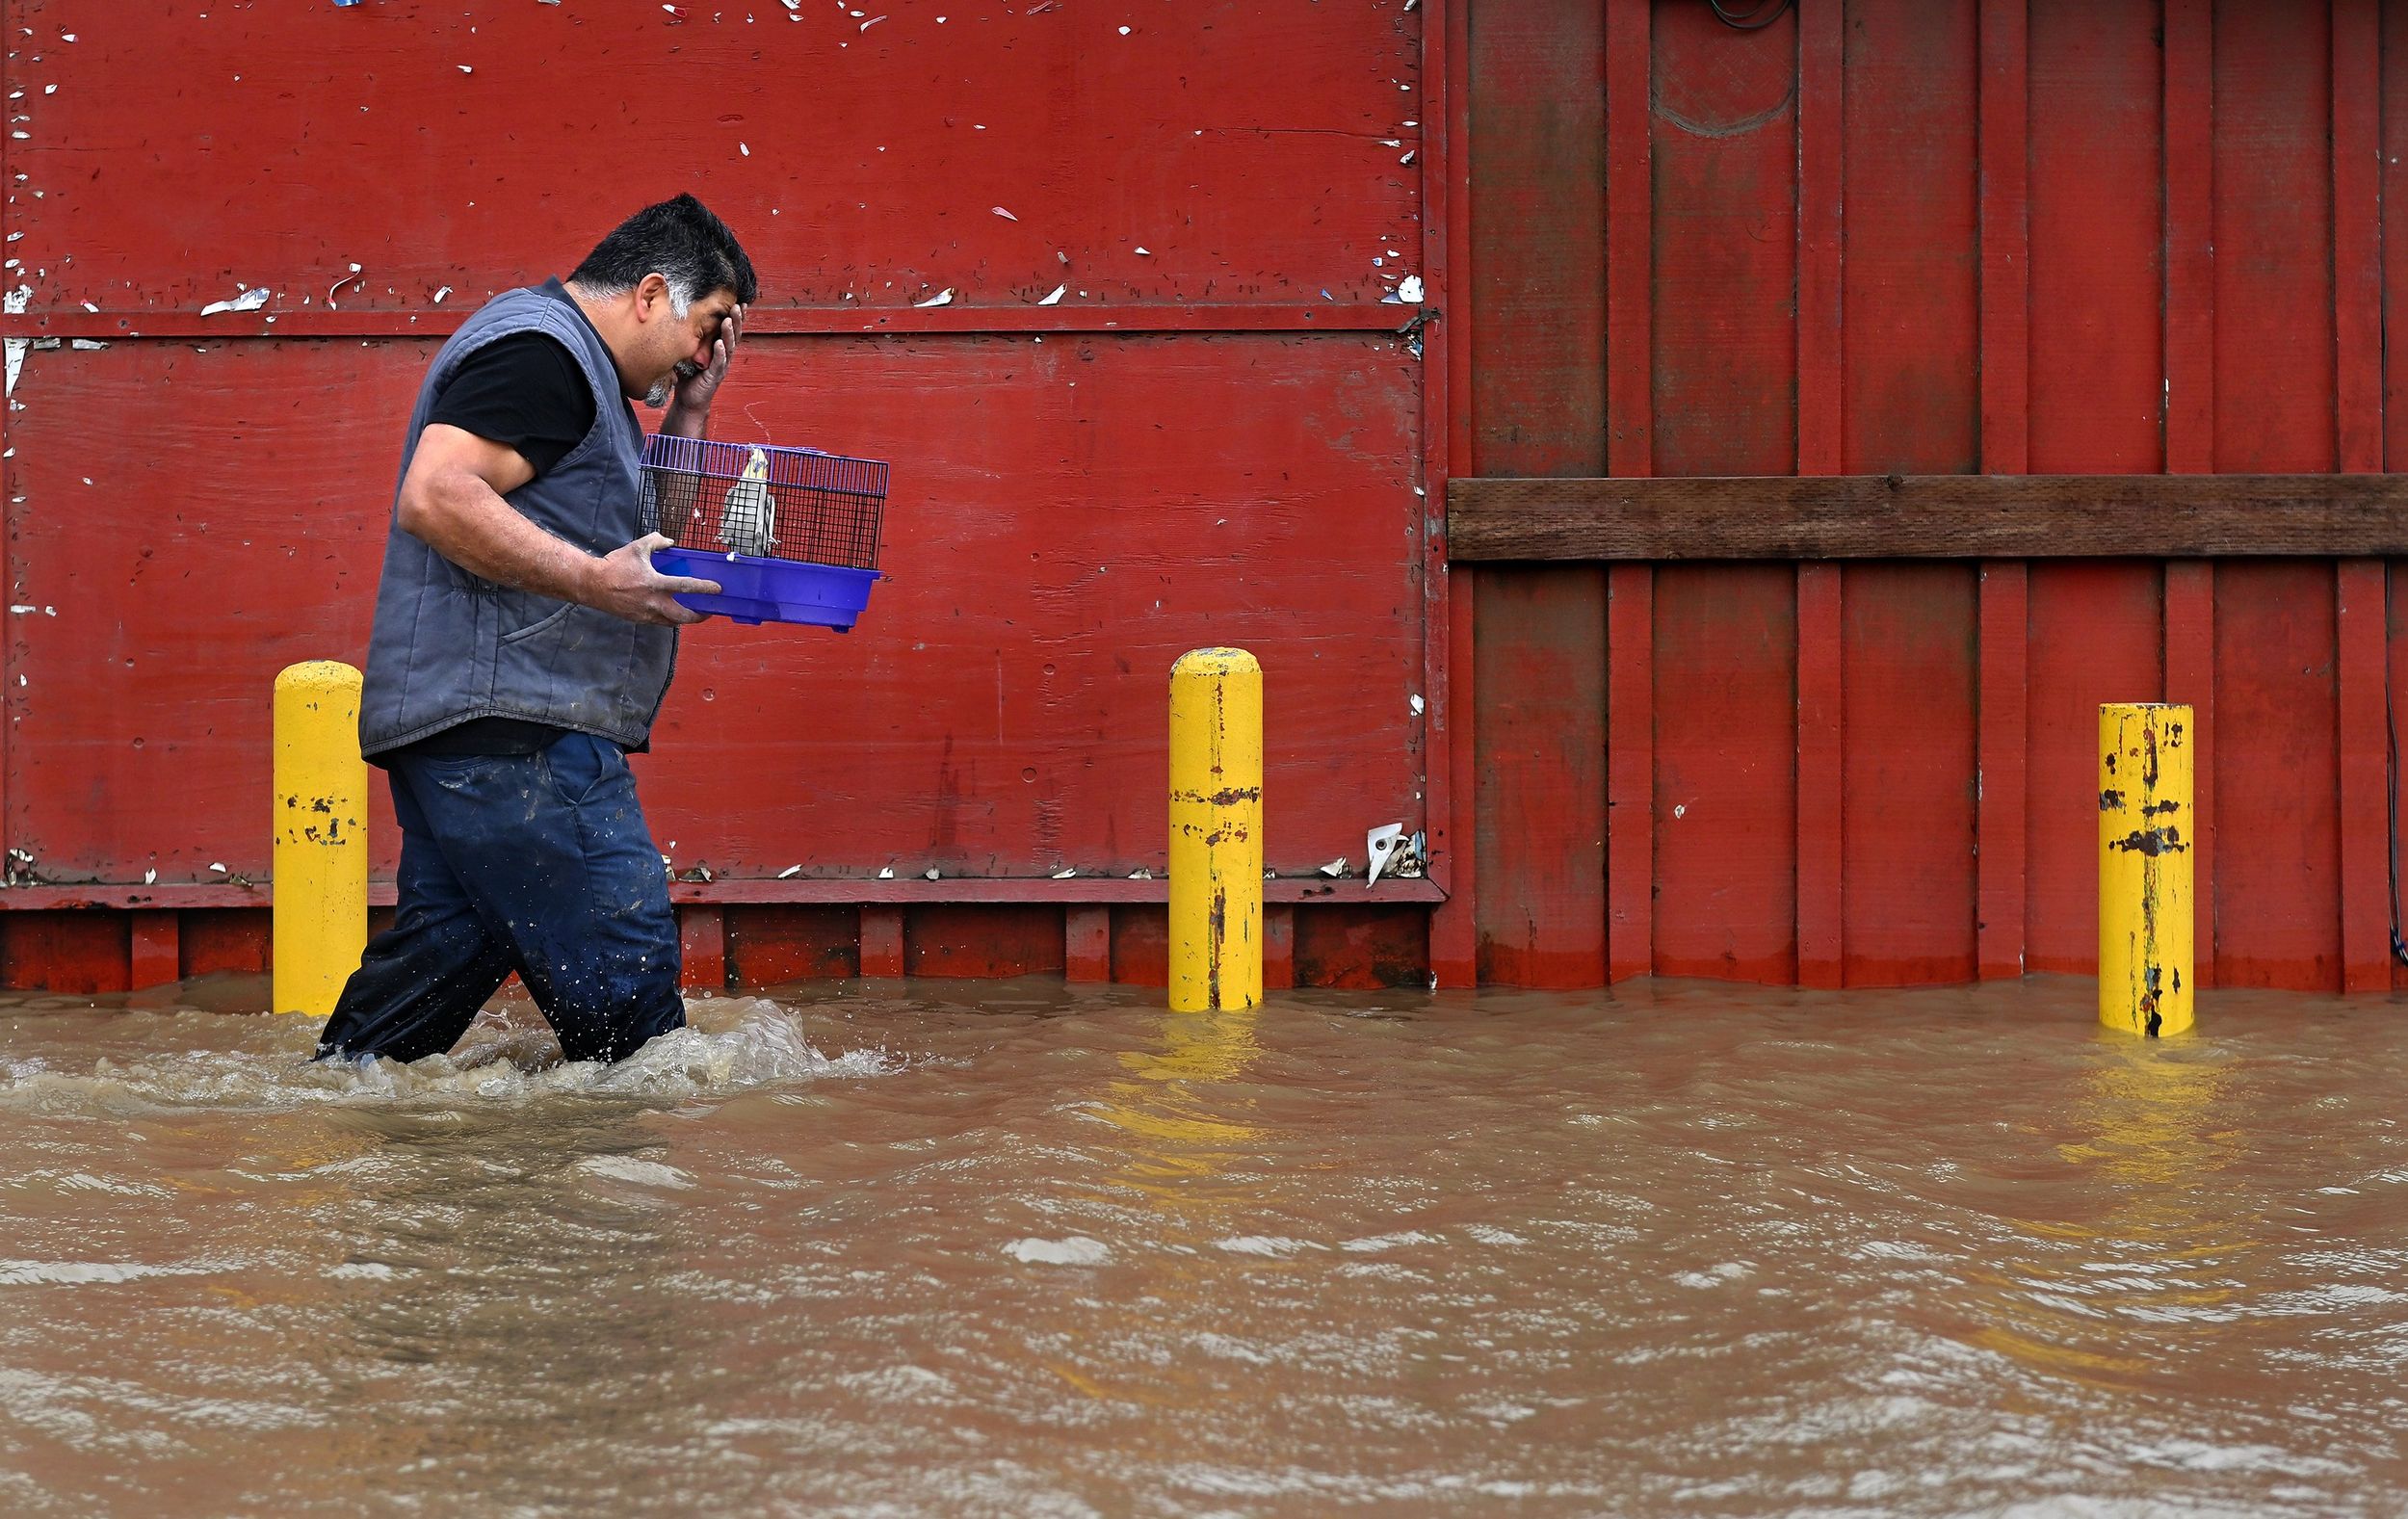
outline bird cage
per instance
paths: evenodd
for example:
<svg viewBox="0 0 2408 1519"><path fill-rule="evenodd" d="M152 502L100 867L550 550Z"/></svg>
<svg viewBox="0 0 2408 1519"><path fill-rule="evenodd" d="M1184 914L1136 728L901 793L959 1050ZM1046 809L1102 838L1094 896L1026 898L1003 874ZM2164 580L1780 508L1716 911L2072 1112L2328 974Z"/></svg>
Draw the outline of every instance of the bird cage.
<svg viewBox="0 0 2408 1519"><path fill-rule="evenodd" d="M888 485L887 463L797 448L656 435L648 438L641 461L641 525L673 539L673 546L656 551L653 563L662 572L712 580L722 587L720 594L679 594L678 601L694 610L722 614L739 622L789 621L849 629L866 605L871 585L877 580L881 520Z"/></svg>

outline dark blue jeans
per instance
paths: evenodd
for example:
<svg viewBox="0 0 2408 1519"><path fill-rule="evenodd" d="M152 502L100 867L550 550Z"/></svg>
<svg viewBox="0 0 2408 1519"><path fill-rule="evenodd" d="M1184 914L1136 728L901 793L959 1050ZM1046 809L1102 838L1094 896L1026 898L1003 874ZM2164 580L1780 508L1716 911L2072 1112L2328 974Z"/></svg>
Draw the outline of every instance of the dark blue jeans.
<svg viewBox="0 0 2408 1519"><path fill-rule="evenodd" d="M683 1026L680 946L662 859L641 812L629 765L615 744L574 732L532 755L396 756L389 778L403 839L396 921L370 943L320 1037L319 1056L380 1056L405 1061L449 1050L510 972L516 971L572 1061L616 1061L656 1035Z"/></svg>

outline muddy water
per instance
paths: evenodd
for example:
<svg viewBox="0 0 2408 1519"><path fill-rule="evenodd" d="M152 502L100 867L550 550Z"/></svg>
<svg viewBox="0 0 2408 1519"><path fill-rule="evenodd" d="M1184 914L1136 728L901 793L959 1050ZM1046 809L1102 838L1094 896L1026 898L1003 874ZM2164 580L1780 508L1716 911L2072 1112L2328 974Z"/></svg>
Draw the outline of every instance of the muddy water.
<svg viewBox="0 0 2408 1519"><path fill-rule="evenodd" d="M1291 995L1252 1018L1169 1018L1142 992L1013 984L818 987L694 1006L697 1026L613 1070L565 1065L524 1010L478 1028L456 1060L365 1070L304 1066L308 1025L239 1015L265 988L217 982L136 1007L16 1000L0 1020L0 1513L1629 1514L2389 1514L2408 1511L2408 1008L2227 993L2203 999L2203 1036L2151 1048L2095 1032L2082 982L1819 998L1676 984L1604 997Z"/></svg>

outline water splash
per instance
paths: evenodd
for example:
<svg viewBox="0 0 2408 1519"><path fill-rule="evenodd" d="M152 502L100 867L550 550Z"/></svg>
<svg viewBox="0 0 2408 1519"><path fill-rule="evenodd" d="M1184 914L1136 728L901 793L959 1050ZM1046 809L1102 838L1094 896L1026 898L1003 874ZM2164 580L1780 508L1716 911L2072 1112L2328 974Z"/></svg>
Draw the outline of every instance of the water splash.
<svg viewBox="0 0 2408 1519"><path fill-rule="evenodd" d="M275 1110L326 1105L462 1106L519 1103L578 1094L676 1099L721 1096L827 1078L865 1078L902 1069L903 1060L877 1047L825 1055L812 1045L798 1015L766 999L701 999L689 1006L689 1027L654 1039L622 1062L563 1061L556 1038L531 1010L483 1012L454 1051L405 1064L386 1060L313 1061L315 1023L298 1019L226 1019L205 1014L205 1023L232 1027L220 1047L103 1056L79 1071L38 1058L0 1061L0 1109L115 1116L186 1109ZM160 1020L158 1043L193 1033L192 1015Z"/></svg>

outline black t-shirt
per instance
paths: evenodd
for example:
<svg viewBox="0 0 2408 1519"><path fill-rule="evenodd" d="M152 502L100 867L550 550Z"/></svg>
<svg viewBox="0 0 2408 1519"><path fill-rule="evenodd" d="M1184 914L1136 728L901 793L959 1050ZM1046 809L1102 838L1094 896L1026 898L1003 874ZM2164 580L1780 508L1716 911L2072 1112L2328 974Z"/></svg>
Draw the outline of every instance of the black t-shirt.
<svg viewBox="0 0 2408 1519"><path fill-rule="evenodd" d="M526 331L500 338L465 359L437 396L428 421L452 426L517 451L540 477L559 463L591 430L596 416L591 388L578 361L559 340L542 331Z"/></svg>
<svg viewBox="0 0 2408 1519"><path fill-rule="evenodd" d="M561 341L537 329L498 338L462 361L435 397L428 421L452 426L512 449L526 459L538 478L557 465L591 430L596 419L594 395L580 362ZM542 749L566 730L514 719L485 718L464 721L395 752L418 755L531 754ZM542 286L543 292L578 309L557 279Z"/></svg>

